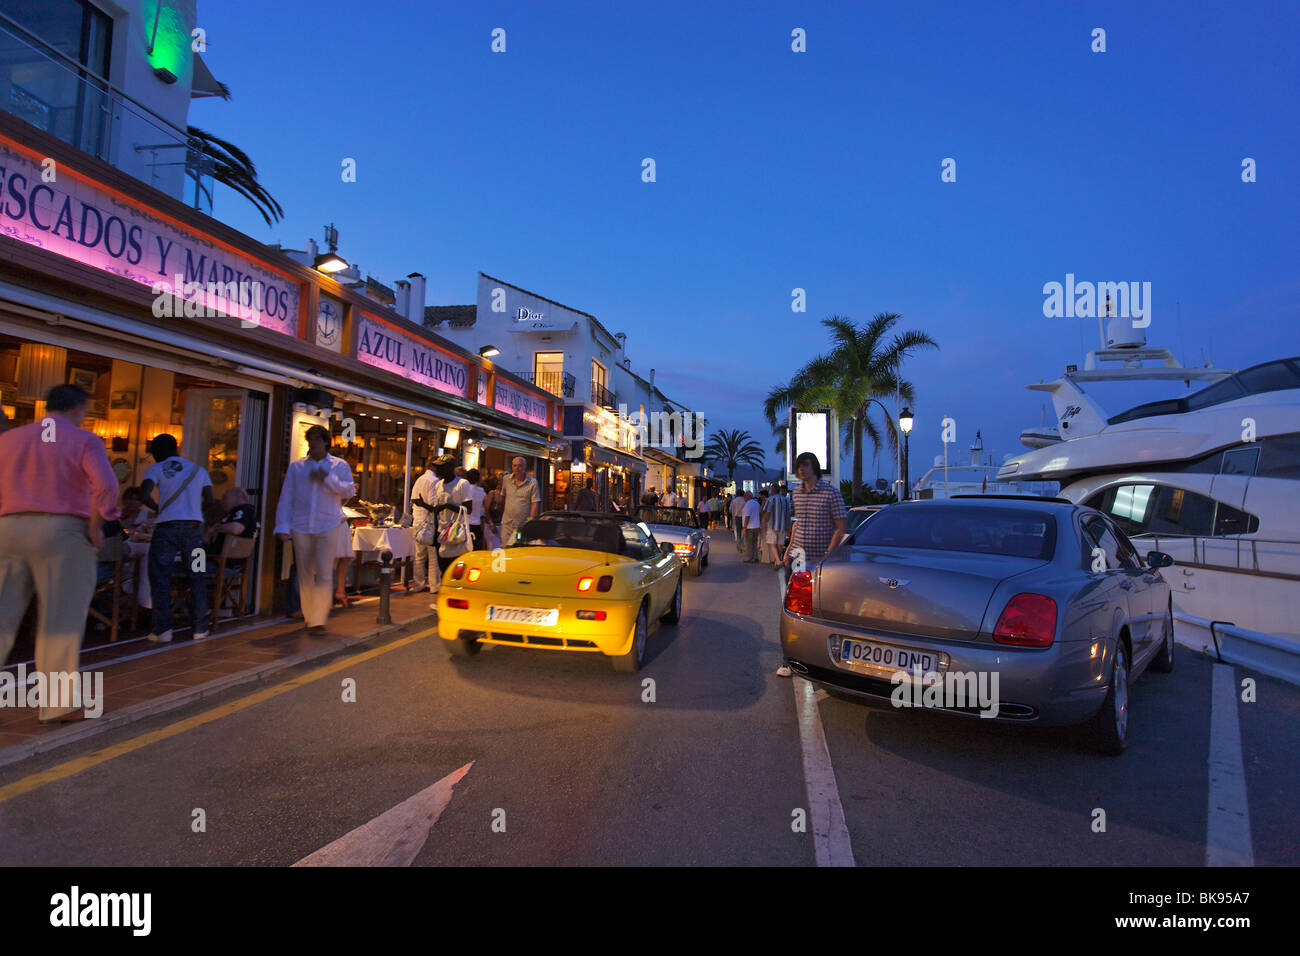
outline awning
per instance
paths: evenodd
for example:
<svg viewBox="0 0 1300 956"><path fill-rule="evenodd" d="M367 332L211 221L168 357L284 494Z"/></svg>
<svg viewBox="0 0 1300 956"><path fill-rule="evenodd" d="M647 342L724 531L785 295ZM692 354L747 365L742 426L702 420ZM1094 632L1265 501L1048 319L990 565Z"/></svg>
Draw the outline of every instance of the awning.
<svg viewBox="0 0 1300 956"><path fill-rule="evenodd" d="M646 470L646 463L640 458L584 440L573 440L571 452L573 459L597 465L615 465L643 475ZM586 449L590 449L589 457Z"/></svg>
<svg viewBox="0 0 1300 956"><path fill-rule="evenodd" d="M224 84L216 79L207 67L200 54L194 53L194 66L191 93L191 98L220 97L224 99L229 99L231 91Z"/></svg>

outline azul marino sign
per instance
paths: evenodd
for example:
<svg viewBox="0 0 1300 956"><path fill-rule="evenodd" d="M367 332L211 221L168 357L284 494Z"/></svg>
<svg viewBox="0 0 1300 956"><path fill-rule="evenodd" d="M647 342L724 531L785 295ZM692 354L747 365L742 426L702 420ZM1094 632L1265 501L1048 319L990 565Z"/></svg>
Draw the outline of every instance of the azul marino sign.
<svg viewBox="0 0 1300 956"><path fill-rule="evenodd" d="M200 318L217 314L232 315L247 323L290 335L297 335L300 285L219 244L197 230L188 229L141 206L130 203L61 166L47 168L0 139L0 233L92 267L98 268L150 287L157 296L155 316Z"/></svg>
<svg viewBox="0 0 1300 956"><path fill-rule="evenodd" d="M358 324L356 358L361 361L446 393L467 397L469 370L468 364L433 346L377 320L362 311Z"/></svg>
<svg viewBox="0 0 1300 956"><path fill-rule="evenodd" d="M526 392L504 381L498 376L495 387L495 408L512 416L545 427L549 427L549 405L547 401Z"/></svg>

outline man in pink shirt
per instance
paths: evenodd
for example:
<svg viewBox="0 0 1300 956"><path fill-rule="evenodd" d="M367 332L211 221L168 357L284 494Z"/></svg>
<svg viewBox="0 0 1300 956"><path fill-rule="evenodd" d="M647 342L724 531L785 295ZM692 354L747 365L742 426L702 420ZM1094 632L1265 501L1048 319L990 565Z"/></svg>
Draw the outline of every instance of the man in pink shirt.
<svg viewBox="0 0 1300 956"><path fill-rule="evenodd" d="M0 662L7 657L34 590L39 604L36 644L36 666L51 687L50 675L76 673L89 604L95 587L98 550L103 543L102 522L118 518L118 484L100 437L80 428L91 396L74 385L59 385L49 391L44 419L0 433ZM40 721L49 723L82 716L78 708L41 706Z"/></svg>

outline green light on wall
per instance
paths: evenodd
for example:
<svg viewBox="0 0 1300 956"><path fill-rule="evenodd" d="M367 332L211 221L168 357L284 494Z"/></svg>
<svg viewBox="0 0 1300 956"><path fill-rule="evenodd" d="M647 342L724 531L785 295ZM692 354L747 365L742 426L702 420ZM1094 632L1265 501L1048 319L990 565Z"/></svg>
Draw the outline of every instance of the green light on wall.
<svg viewBox="0 0 1300 956"><path fill-rule="evenodd" d="M141 0L141 14L140 21L143 27L143 41L146 58L152 69L163 68L179 79L186 77L191 67L190 50L192 39L189 25L185 21L182 13L167 5L161 0Z"/></svg>

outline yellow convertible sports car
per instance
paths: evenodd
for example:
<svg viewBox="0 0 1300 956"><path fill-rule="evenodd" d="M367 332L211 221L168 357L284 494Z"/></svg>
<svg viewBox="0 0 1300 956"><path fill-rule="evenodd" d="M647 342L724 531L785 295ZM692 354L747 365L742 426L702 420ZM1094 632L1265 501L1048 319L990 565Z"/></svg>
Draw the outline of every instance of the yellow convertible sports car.
<svg viewBox="0 0 1300 956"><path fill-rule="evenodd" d="M635 673L644 662L649 622L656 617L671 625L681 619L682 569L671 544L659 544L645 526L618 515L582 512L547 512L523 525L511 546L496 552L474 551L457 558L444 574L438 596L438 629L453 656L472 656L485 643L556 650L598 652L611 657L616 671Z"/></svg>

